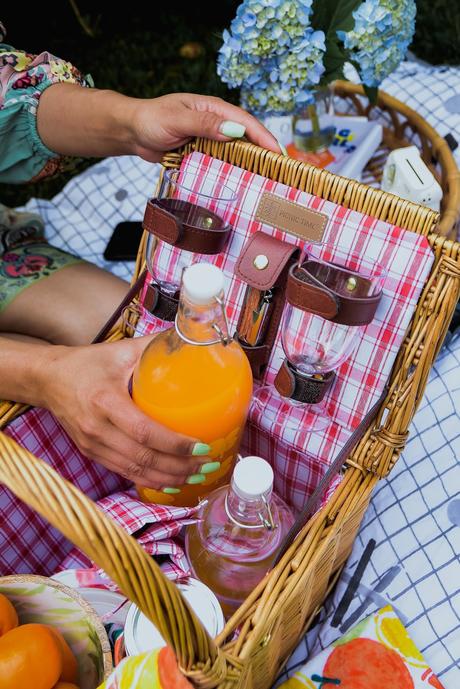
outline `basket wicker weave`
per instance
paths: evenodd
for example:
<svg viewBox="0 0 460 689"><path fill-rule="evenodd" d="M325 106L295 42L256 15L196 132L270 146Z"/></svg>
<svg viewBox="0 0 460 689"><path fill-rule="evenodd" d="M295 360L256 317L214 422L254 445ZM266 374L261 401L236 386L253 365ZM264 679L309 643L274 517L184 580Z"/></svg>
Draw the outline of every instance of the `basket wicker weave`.
<svg viewBox="0 0 460 689"><path fill-rule="evenodd" d="M383 142L367 165L362 176L363 182L370 184L381 183L382 171L389 151L412 144L417 146L423 159L441 185L443 192L440 215L436 230L439 234L456 239L457 223L460 216L460 172L447 142L415 111L403 103L383 91L379 91L378 102L371 106L363 93L362 87L345 81L337 81L334 85L334 93L336 97L336 107L338 111L360 115L380 121L383 125Z"/></svg>
<svg viewBox="0 0 460 689"><path fill-rule="evenodd" d="M155 624L176 653L183 672L199 687L226 689L267 689L317 611L349 553L375 483L390 471L406 442L409 425L423 393L430 368L443 340L460 293L460 245L434 233L438 217L435 212L366 186L242 142L220 143L197 139L178 152L165 155L165 167L178 168L184 154L192 150L200 151L244 168L425 235L434 250L435 262L392 372L390 389L375 422L351 453L343 480L326 506L312 518L275 568L258 586L231 619L217 639L210 639L173 584L166 580L158 567L131 538L99 511L93 503L44 464L0 432L0 479L18 496L45 517L106 571ZM19 406L4 405L0 409L0 422L5 423L18 412ZM126 335L118 326L111 333L109 339L116 340ZM136 277L142 269L142 245L136 268ZM239 635L234 639L232 634L238 627Z"/></svg>

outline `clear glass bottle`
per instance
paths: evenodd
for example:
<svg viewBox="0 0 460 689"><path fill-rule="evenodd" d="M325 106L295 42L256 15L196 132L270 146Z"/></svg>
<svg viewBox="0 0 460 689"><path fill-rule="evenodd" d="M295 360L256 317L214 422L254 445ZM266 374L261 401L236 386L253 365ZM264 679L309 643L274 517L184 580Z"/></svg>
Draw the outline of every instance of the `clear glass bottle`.
<svg viewBox="0 0 460 689"><path fill-rule="evenodd" d="M211 588L219 600L225 615L230 616L241 604L269 570L280 545L295 520L292 512L282 499L273 492L274 472L268 462L259 457L246 457L236 464L230 485L224 486L211 493L201 506L198 521L186 529L186 551L194 576Z"/></svg>
<svg viewBox="0 0 460 689"><path fill-rule="evenodd" d="M210 446L208 465L215 466L211 473L195 474L188 484L178 487L164 487L159 490L138 486L139 495L143 501L180 506L193 506L217 487L228 483L237 455L252 394L252 373L247 357L239 344L229 336L223 299L224 276L220 269L211 264L199 263L191 266L184 271L178 310L174 326L158 334L147 347L134 371L132 390L133 401L150 417L172 430L186 435Z"/></svg>

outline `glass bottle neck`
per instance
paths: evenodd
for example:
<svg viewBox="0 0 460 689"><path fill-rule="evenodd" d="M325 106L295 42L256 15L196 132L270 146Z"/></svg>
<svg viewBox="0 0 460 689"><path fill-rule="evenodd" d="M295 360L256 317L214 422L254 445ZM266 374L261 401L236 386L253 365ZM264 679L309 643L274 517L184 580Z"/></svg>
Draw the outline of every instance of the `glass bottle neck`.
<svg viewBox="0 0 460 689"><path fill-rule="evenodd" d="M264 522L267 518L267 504L270 504L271 491L264 495L265 500L260 496L254 499L241 498L231 485L226 496L226 509L228 517L235 523L241 526L249 528L255 528L257 527L264 528Z"/></svg>
<svg viewBox="0 0 460 689"><path fill-rule="evenodd" d="M228 336L227 327L224 316L223 305L216 300L210 303L203 305L197 305L192 303L181 293L176 319L176 330L179 336L184 340L192 344L208 345L220 342L219 331L225 336Z"/></svg>

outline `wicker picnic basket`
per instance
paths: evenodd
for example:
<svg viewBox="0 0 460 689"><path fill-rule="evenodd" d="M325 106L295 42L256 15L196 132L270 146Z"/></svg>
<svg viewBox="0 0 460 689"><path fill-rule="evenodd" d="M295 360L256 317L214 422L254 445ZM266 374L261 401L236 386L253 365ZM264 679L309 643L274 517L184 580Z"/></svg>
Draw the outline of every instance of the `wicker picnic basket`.
<svg viewBox="0 0 460 689"><path fill-rule="evenodd" d="M130 599L136 603L155 624L176 653L182 671L200 688L268 689L285 661L316 614L350 552L357 531L375 484L391 470L406 442L410 423L423 394L430 368L442 343L460 293L460 245L435 233L438 216L435 212L375 189L242 142L220 143L197 139L181 150L164 156L164 167L178 168L184 154L196 150L351 208L390 222L426 236L435 253L433 268L392 371L389 390L374 423L350 454L342 482L327 504L311 519L274 569L257 587L214 641L209 637L174 585L165 578L156 564L137 543L100 512L90 500L46 465L0 432L0 480L18 496L45 517L108 573ZM5 423L21 410L19 405L4 405L0 409L0 421ZM107 338L115 341L126 335L121 326L115 326ZM141 273L143 260L141 244L135 278Z"/></svg>

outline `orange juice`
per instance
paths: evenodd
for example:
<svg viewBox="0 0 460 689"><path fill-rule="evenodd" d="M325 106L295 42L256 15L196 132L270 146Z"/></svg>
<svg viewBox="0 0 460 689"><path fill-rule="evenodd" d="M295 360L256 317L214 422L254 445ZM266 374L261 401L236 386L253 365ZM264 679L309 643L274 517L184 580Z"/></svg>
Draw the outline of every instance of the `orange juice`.
<svg viewBox="0 0 460 689"><path fill-rule="evenodd" d="M235 462L252 393L252 374L247 357L237 342L222 343L211 328L217 312L214 304L192 304L189 293L185 307L182 293L176 327L160 333L146 349L133 376L133 400L148 416L172 430L182 433L210 446L209 461L220 462L220 468L213 473L204 475L204 480L200 484L180 486L180 494L167 494L160 490L138 487L139 496L145 501L182 506L195 505L213 489L228 482ZM195 264L184 273L184 283L188 272L199 266L218 269L206 264ZM185 339L179 334L186 331Z"/></svg>

